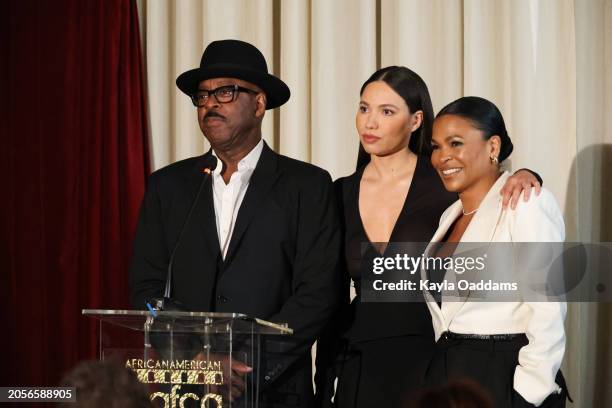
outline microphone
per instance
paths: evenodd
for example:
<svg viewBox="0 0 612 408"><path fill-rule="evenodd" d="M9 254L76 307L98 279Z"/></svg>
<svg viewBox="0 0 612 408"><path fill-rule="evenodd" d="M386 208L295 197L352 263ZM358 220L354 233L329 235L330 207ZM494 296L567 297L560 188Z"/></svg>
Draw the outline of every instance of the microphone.
<svg viewBox="0 0 612 408"><path fill-rule="evenodd" d="M203 175L196 195L193 201L183 224L181 228L175 244L171 252L168 264L164 294L163 298L154 298L147 302L147 306L155 316L154 311L185 311L186 309L181 302L171 298L172 290L172 275L174 259L177 250L180 245L184 232L190 220L198 202L205 183L210 177L211 173L215 170L218 161L216 157L211 154L203 159L199 166Z"/></svg>

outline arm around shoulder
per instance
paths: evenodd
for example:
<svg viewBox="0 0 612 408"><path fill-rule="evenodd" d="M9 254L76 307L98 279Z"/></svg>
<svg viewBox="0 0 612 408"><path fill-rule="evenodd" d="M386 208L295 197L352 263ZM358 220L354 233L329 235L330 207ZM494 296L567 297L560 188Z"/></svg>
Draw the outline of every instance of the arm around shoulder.
<svg viewBox="0 0 612 408"><path fill-rule="evenodd" d="M516 210L508 210L509 214L512 218L511 228L512 240L515 242L562 242L565 238L565 226L562 214L558 204L552 193L548 190L543 188L540 195L531 197L527 202L521 200L518 204Z"/></svg>

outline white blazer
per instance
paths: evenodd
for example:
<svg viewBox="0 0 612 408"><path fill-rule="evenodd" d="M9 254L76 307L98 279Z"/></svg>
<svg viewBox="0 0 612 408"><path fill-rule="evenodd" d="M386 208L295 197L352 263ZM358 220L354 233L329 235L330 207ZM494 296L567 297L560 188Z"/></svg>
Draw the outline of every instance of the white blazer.
<svg viewBox="0 0 612 408"><path fill-rule="evenodd" d="M566 302L504 302L460 301L444 302L444 296L441 309L429 291L425 290L424 295L430 312L437 342L443 332L448 331L465 334L496 334L525 333L530 342L519 351L519 362L514 375L514 389L533 405L539 405L552 393L562 391L555 381L555 377L561 364L565 348L564 320L566 313ZM506 171L498 179L484 198L462 237L460 242L563 242L565 237L563 217L554 196L544 188L539 196L533 194L528 202L520 200L515 210L503 210L500 192L509 176ZM445 235L452 224L462 213L462 203L459 199L442 214L439 226L431 242L439 242ZM421 269L421 277L426 280L426 271Z"/></svg>

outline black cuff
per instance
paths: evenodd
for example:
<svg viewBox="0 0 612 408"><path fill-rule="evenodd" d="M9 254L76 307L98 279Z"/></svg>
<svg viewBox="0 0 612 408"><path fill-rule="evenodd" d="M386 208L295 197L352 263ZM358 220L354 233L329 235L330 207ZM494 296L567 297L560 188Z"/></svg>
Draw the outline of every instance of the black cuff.
<svg viewBox="0 0 612 408"><path fill-rule="evenodd" d="M536 178L540 185L541 186L543 186L543 181L539 174L527 168L522 168L513 173L515 174L522 170L525 170L529 172Z"/></svg>

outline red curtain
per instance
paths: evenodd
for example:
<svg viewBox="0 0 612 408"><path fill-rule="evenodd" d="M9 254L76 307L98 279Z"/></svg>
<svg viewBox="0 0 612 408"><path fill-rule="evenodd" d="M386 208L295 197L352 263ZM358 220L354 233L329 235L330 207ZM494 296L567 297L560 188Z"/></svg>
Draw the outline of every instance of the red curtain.
<svg viewBox="0 0 612 408"><path fill-rule="evenodd" d="M2 250L0 284L2 336L1 386L20 385L56 385L63 374L80 360L98 357L97 325L80 314L83 308L128 308L127 269L137 214L149 169L145 97L136 2L128 0L10 0L0 4L2 103L0 170L4 194L0 201Z"/></svg>

